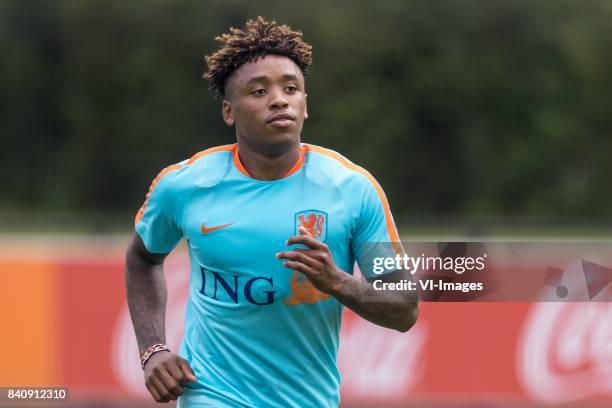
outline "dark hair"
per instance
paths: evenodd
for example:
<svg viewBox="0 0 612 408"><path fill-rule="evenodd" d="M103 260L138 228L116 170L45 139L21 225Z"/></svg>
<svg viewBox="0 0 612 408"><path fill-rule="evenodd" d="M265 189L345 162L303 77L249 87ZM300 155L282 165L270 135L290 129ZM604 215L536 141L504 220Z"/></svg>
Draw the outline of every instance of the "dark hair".
<svg viewBox="0 0 612 408"><path fill-rule="evenodd" d="M208 71L203 74L203 78L210 81L210 89L217 92L221 96L225 95L226 81L231 74L244 63L254 61L261 57L272 54L288 57L297 65L305 76L308 74L308 69L312 62L312 46L303 41L301 32L292 30L288 25L278 25L275 21L269 22L259 15L256 19L248 19L243 29L231 27L230 32L214 38L222 45L214 54L204 56Z"/></svg>

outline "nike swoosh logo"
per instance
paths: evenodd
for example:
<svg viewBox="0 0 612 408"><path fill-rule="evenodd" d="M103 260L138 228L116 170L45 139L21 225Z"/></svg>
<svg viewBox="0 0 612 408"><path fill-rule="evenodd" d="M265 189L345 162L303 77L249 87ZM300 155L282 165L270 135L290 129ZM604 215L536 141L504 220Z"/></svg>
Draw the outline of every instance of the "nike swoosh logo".
<svg viewBox="0 0 612 408"><path fill-rule="evenodd" d="M204 223L203 223L201 227L201 231L203 234L207 234L217 230L219 230L230 226L234 224L232 223L230 223L216 226L210 227L206 227Z"/></svg>

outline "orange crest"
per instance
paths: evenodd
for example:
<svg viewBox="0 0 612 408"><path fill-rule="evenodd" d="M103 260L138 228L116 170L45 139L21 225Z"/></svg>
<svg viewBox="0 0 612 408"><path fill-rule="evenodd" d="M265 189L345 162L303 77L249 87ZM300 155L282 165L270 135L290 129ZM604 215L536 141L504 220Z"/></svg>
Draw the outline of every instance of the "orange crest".
<svg viewBox="0 0 612 408"><path fill-rule="evenodd" d="M304 227L311 236L321 241L325 241L327 237L327 214L324 212L315 210L301 211L295 215L295 233L298 234L299 227Z"/></svg>
<svg viewBox="0 0 612 408"><path fill-rule="evenodd" d="M311 282L302 274L296 271L293 275L291 281L292 296L283 303L290 305L305 304L311 304L328 299L331 295L321 292L313 286Z"/></svg>

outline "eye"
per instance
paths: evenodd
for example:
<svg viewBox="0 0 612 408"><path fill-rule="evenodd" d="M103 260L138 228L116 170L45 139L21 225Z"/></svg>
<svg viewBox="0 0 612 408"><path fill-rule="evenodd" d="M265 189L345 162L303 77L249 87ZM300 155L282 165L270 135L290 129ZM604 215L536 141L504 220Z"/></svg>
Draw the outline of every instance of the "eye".
<svg viewBox="0 0 612 408"><path fill-rule="evenodd" d="M261 88L259 89L257 89L251 92L251 95L258 97L265 95L267 91L265 89Z"/></svg>
<svg viewBox="0 0 612 408"><path fill-rule="evenodd" d="M288 93L292 94L298 91L298 88L294 85L290 85L285 88Z"/></svg>

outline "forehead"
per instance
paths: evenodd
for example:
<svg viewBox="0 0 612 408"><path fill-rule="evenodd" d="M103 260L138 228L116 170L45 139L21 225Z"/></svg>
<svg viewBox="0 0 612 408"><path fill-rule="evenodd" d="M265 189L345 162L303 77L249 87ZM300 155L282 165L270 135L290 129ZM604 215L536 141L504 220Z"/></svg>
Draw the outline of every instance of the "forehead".
<svg viewBox="0 0 612 408"><path fill-rule="evenodd" d="M232 73L228 80L228 87L241 87L246 85L252 78L266 78L271 81L281 80L287 76L296 76L298 80L303 81L303 75L299 67L288 57L273 55L267 55L257 59L257 61L248 62L242 65Z"/></svg>

